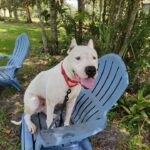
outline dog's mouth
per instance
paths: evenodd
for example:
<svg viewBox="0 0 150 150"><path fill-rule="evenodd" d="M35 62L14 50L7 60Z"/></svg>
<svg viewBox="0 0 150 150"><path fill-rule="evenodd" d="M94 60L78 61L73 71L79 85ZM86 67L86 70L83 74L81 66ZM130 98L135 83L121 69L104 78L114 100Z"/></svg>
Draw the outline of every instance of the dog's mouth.
<svg viewBox="0 0 150 150"><path fill-rule="evenodd" d="M78 83L79 82L83 88L88 89L92 88L94 85L94 80L96 79L92 78L85 78L83 79L78 76L79 75L74 72L74 75Z"/></svg>

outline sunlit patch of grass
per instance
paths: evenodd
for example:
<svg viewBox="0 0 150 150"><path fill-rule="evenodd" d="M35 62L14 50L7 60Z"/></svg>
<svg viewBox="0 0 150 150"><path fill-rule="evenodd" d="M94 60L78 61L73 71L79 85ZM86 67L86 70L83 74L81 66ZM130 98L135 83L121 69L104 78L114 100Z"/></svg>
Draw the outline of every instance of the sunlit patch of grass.
<svg viewBox="0 0 150 150"><path fill-rule="evenodd" d="M30 48L31 50L35 50L37 48L41 47L42 43L40 43L41 39L40 28L38 25L34 24L34 25L25 24L19 23L21 24L12 24L6 23L8 24L0 22L0 54L4 54L7 55L5 54L9 55L12 54L15 45L15 41L17 37L17 36L24 32L29 36L30 42Z"/></svg>
<svg viewBox="0 0 150 150"><path fill-rule="evenodd" d="M0 32L7 32L7 30L5 29L0 29Z"/></svg>

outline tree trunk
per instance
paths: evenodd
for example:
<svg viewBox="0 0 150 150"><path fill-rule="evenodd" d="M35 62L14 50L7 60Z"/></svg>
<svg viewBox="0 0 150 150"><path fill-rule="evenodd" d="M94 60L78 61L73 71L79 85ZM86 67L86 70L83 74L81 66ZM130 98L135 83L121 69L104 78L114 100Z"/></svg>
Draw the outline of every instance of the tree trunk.
<svg viewBox="0 0 150 150"><path fill-rule="evenodd" d="M32 21L30 11L28 3L25 7L27 18L27 23L32 23Z"/></svg>
<svg viewBox="0 0 150 150"><path fill-rule="evenodd" d="M104 0L103 3L103 7L102 18L102 22L105 23L106 17L106 12L107 4L107 0Z"/></svg>
<svg viewBox="0 0 150 150"><path fill-rule="evenodd" d="M92 1L93 5L92 3L93 7L92 5L92 24L94 24L95 20L95 2L97 1L93 0Z"/></svg>
<svg viewBox="0 0 150 150"><path fill-rule="evenodd" d="M4 19L6 16L6 10L7 9L3 8L4 15Z"/></svg>
<svg viewBox="0 0 150 150"><path fill-rule="evenodd" d="M104 9L104 0L100 0L99 3L99 40L101 44L102 39L101 30L101 26L103 23L103 16L102 16Z"/></svg>
<svg viewBox="0 0 150 150"><path fill-rule="evenodd" d="M78 35L79 33L78 39L78 43L81 44L82 44L83 36L83 20L81 16L80 18L82 19L79 19L79 30ZM85 9L84 3L85 5L85 0L78 0L78 10L79 14L80 14L84 13Z"/></svg>
<svg viewBox="0 0 150 150"><path fill-rule="evenodd" d="M57 29L57 21L56 23L57 19L57 4L56 0L50 0L50 25L51 35L50 33L51 37L50 35L51 43L51 54L57 54L58 52L58 44Z"/></svg>
<svg viewBox="0 0 150 150"><path fill-rule="evenodd" d="M11 19L12 17L12 11L10 7L8 8L9 16Z"/></svg>
<svg viewBox="0 0 150 150"><path fill-rule="evenodd" d="M41 7L40 0L36 0L36 3L38 12L38 16L40 21L41 33L43 44L44 48L44 52L48 52L48 43L46 34L45 30L44 25L41 14Z"/></svg>
<svg viewBox="0 0 150 150"><path fill-rule="evenodd" d="M100 15L99 16L99 21L101 25L103 20L103 19L102 15L104 10L104 0L100 0L99 3L99 11Z"/></svg>
<svg viewBox="0 0 150 150"><path fill-rule="evenodd" d="M115 38L114 43L115 47L114 45L115 48L114 49L116 53L119 53L120 50L123 42L124 36L124 29L126 26L125 24L123 27L118 30L118 34L116 40ZM126 1L122 0L122 2L119 9L117 16L117 17L118 22L117 20L118 24L119 27L121 23L122 25L122 23L125 19L126 15L125 17L126 11L124 9L126 8L126 4L125 6Z"/></svg>
<svg viewBox="0 0 150 150"><path fill-rule="evenodd" d="M140 1L142 0L134 0L133 5L133 9L130 9L130 12L128 12L129 16L128 22L127 26L125 30L126 30L126 32L123 44L121 49L119 53L120 56L124 56L125 55L128 44L128 41L130 37L134 24L136 17L137 14L140 6Z"/></svg>
<svg viewBox="0 0 150 150"><path fill-rule="evenodd" d="M120 11L121 5L123 0L112 0L109 14L109 21L108 19L109 23L110 33L109 44L107 49L113 51L115 51L115 42L118 35L118 29L120 29L116 26L118 26L118 23L120 19L117 17L119 17L119 13L123 13L121 12Z"/></svg>
<svg viewBox="0 0 150 150"><path fill-rule="evenodd" d="M18 16L17 8L15 7L14 6L13 10L15 21L18 22L19 21Z"/></svg>

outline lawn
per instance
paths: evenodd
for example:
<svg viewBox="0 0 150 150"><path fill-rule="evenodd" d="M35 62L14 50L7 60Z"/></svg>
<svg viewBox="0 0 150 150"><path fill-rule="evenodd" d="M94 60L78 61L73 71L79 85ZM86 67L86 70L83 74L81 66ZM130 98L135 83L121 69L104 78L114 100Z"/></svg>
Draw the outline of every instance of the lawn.
<svg viewBox="0 0 150 150"><path fill-rule="evenodd" d="M40 29L37 24L21 24L23 23L14 24L2 23L1 21L0 26L0 54L11 54L13 49L16 37L20 34L24 32L27 33L27 34L30 38L31 50L36 49L34 48L39 48L41 44L40 41Z"/></svg>

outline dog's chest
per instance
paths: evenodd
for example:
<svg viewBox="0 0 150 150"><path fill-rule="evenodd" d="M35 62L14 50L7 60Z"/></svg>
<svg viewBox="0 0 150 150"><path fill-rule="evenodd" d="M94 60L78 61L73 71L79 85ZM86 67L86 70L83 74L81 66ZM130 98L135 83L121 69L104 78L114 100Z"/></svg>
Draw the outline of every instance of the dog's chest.
<svg viewBox="0 0 150 150"><path fill-rule="evenodd" d="M69 101L74 100L72 99L76 99L80 92L81 87L79 86L71 88L71 92L72 93L68 94ZM64 89L66 90L60 92L58 96L57 94L57 101L56 99L57 103L56 101L57 104L62 104L64 102L65 98L65 97L67 94L68 88Z"/></svg>
<svg viewBox="0 0 150 150"><path fill-rule="evenodd" d="M69 99L72 99L77 98L78 94L79 95L81 88L82 87L79 86L75 87L71 89L71 93L69 95Z"/></svg>

